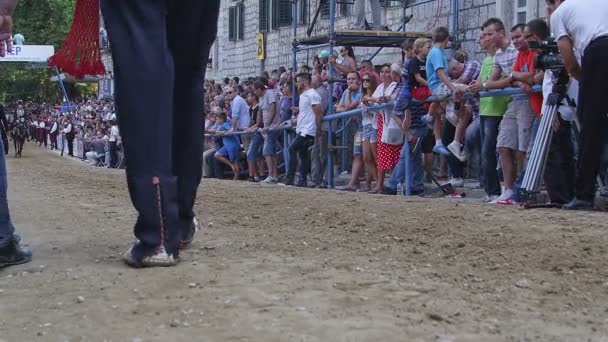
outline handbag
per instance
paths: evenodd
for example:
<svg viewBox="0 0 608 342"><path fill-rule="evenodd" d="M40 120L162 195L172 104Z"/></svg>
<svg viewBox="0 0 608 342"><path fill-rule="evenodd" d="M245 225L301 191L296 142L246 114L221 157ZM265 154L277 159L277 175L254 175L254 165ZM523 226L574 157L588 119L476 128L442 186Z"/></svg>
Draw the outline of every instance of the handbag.
<svg viewBox="0 0 608 342"><path fill-rule="evenodd" d="M402 145L404 142L404 134L400 126L397 121L393 119L393 115L384 113L384 124L381 138L381 142L386 144L393 145Z"/></svg>

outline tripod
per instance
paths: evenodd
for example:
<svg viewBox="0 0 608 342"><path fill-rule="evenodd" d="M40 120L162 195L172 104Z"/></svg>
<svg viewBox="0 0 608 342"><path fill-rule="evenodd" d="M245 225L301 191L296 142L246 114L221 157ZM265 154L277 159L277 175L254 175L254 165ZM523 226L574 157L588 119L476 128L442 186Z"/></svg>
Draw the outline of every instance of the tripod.
<svg viewBox="0 0 608 342"><path fill-rule="evenodd" d="M568 96L568 85L570 78L564 67L551 70L553 77L553 83L552 92L547 99L546 105L543 110L540 124L528 162L519 193L521 206L525 208L556 207L556 204L541 204L538 197L544 173L553 134L553 123L557 118L559 109L565 99L565 104L575 113L576 102ZM576 115L573 120L577 129L577 135L580 131L580 123ZM598 175L598 183L601 187L602 183Z"/></svg>

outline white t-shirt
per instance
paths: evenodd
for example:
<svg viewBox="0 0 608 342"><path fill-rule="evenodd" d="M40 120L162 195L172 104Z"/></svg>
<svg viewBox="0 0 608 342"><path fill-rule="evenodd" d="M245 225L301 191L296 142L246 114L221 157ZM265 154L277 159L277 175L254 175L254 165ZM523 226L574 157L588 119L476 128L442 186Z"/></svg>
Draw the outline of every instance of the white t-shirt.
<svg viewBox="0 0 608 342"><path fill-rule="evenodd" d="M46 126L46 125L45 121L41 121L38 123L38 127L41 128L45 128Z"/></svg>
<svg viewBox="0 0 608 342"><path fill-rule="evenodd" d="M299 109L299 113L297 117L296 133L301 135L305 135L316 136L317 129L316 120L316 115L312 107L314 105L321 105L321 98L317 91L313 89L308 89L300 95Z"/></svg>
<svg viewBox="0 0 608 342"><path fill-rule="evenodd" d="M241 96L237 95L232 101L231 109L232 111L232 120L237 120L237 129L243 130L249 128L251 119L249 115L249 108L245 100Z"/></svg>
<svg viewBox="0 0 608 342"><path fill-rule="evenodd" d="M551 71L545 71L542 87L543 97L543 105L541 113L544 113L547 100L549 96L552 92L553 84L553 75ZM579 82L574 78L570 78L570 82L568 86L568 96L578 105ZM571 112L572 111L561 110L562 114L562 119L568 121L572 121L575 119ZM565 100L562 105L566 105Z"/></svg>
<svg viewBox="0 0 608 342"><path fill-rule="evenodd" d="M114 125L113 125L110 130L110 134L109 141L112 142L116 142L118 138L119 134L119 130L118 126Z"/></svg>
<svg viewBox="0 0 608 342"><path fill-rule="evenodd" d="M584 55L585 48L595 39L599 37L608 35L608 0L575 0L563 2L552 14L550 26L553 36L558 40L565 36L569 36L573 42L575 49L579 51L580 55Z"/></svg>
<svg viewBox="0 0 608 342"><path fill-rule="evenodd" d="M379 84L371 97L378 98L385 96L391 96L394 91L396 86L397 86L397 82L392 81L386 89L385 88L384 83ZM378 111L370 112L368 111L363 117L362 124L363 126L371 124L374 129L377 129L377 119Z"/></svg>

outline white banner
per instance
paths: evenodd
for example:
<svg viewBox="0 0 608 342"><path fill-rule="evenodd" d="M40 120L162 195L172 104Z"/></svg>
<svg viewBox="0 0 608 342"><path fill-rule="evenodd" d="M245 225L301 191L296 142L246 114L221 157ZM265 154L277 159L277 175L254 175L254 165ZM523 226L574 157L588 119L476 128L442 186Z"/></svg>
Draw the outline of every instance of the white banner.
<svg viewBox="0 0 608 342"><path fill-rule="evenodd" d="M7 53L6 57L0 57L0 62L25 62L42 63L46 63L51 56L54 55L54 46L48 45L20 45L18 46L13 46L13 50L11 53Z"/></svg>

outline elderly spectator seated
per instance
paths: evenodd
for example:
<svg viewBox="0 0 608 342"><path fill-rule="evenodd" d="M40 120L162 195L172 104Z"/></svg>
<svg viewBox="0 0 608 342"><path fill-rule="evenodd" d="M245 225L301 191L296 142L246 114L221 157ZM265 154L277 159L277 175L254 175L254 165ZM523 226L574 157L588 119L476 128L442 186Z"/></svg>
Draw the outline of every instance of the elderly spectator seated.
<svg viewBox="0 0 608 342"><path fill-rule="evenodd" d="M85 153L86 162L97 166L100 162L105 160L106 148L108 141L108 136L103 134L100 130L99 132L98 130L96 138L89 141L89 145L90 151Z"/></svg>

